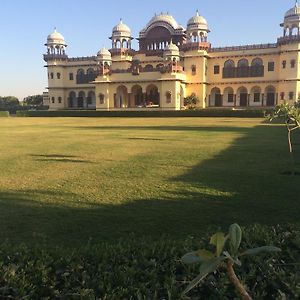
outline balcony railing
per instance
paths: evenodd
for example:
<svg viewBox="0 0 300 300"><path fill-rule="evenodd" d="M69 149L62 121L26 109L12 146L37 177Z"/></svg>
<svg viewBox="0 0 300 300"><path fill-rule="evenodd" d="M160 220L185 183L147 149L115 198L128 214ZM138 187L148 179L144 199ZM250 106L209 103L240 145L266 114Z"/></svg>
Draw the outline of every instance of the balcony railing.
<svg viewBox="0 0 300 300"><path fill-rule="evenodd" d="M91 74L80 74L76 76L76 83L79 84L87 84L94 81L96 79L97 75L98 74L95 73Z"/></svg>
<svg viewBox="0 0 300 300"><path fill-rule="evenodd" d="M223 78L238 78L257 77L263 77L264 75L264 66L251 66L247 67L239 67L227 68L223 68Z"/></svg>

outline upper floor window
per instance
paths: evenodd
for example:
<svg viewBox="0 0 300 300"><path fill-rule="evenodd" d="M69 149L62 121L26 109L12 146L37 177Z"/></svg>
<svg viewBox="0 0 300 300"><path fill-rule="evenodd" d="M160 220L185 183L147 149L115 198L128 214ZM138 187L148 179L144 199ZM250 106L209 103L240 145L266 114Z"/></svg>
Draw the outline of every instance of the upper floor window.
<svg viewBox="0 0 300 300"><path fill-rule="evenodd" d="M69 73L69 80L74 80L74 74L73 73Z"/></svg>
<svg viewBox="0 0 300 300"><path fill-rule="evenodd" d="M60 79L61 77L61 73L57 73L57 79Z"/></svg>
<svg viewBox="0 0 300 300"><path fill-rule="evenodd" d="M289 92L289 100L293 100L294 98L294 93L293 92Z"/></svg>
<svg viewBox="0 0 300 300"><path fill-rule="evenodd" d="M275 63L273 62L268 62L268 70L269 72L274 71L275 67Z"/></svg>
<svg viewBox="0 0 300 300"><path fill-rule="evenodd" d="M53 96L51 99L52 104L53 103L55 103L55 98Z"/></svg>
<svg viewBox="0 0 300 300"><path fill-rule="evenodd" d="M166 101L167 103L171 103L172 93L169 91L167 91L166 94Z"/></svg>
<svg viewBox="0 0 300 300"><path fill-rule="evenodd" d="M192 71L192 75L196 75L197 70L196 65L192 65L191 69Z"/></svg>
<svg viewBox="0 0 300 300"><path fill-rule="evenodd" d="M220 72L220 66L219 65L215 65L214 68L214 74L219 74Z"/></svg>
<svg viewBox="0 0 300 300"><path fill-rule="evenodd" d="M62 97L58 97L58 102L61 103L62 103Z"/></svg>
<svg viewBox="0 0 300 300"><path fill-rule="evenodd" d="M285 69L286 67L286 60L283 60L282 63L282 68Z"/></svg>
<svg viewBox="0 0 300 300"><path fill-rule="evenodd" d="M285 94L286 93L282 92L280 94L280 100L284 100L285 96Z"/></svg>
<svg viewBox="0 0 300 300"><path fill-rule="evenodd" d="M50 74L50 78L53 79L54 79L54 73L51 72Z"/></svg>
<svg viewBox="0 0 300 300"><path fill-rule="evenodd" d="M295 68L296 62L295 58L294 60L293 58L290 62L291 68Z"/></svg>
<svg viewBox="0 0 300 300"><path fill-rule="evenodd" d="M105 98L104 94L100 93L102 94L99 94L99 96L100 104L104 104L104 98Z"/></svg>

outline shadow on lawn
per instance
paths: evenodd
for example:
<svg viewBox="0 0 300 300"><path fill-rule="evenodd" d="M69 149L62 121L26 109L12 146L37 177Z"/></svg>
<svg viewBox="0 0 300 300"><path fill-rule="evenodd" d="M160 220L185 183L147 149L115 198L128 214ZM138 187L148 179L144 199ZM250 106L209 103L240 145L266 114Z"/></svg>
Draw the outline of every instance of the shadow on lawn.
<svg viewBox="0 0 300 300"><path fill-rule="evenodd" d="M81 157L70 155L54 154L44 155L40 155L32 154L30 155L35 161L46 162L54 162L73 163L93 163L92 161L79 159Z"/></svg>
<svg viewBox="0 0 300 300"><path fill-rule="evenodd" d="M227 228L230 223L237 222L243 225L251 224L255 222L270 225L286 222L294 223L299 225L300 206L299 199L300 190L299 179L280 175L280 171L285 167L286 160L277 158L285 155L286 147L281 136L283 131L276 127L258 126L250 129L240 128L235 128L237 132L245 133L243 137L238 139L228 148L213 158L195 166L186 173L174 178L170 175L169 181L184 183L184 189L177 191L171 191L162 199L149 198L136 200L120 205L93 204L81 198L79 203L43 204L38 200L44 197L59 197L63 199L78 199L78 195L42 190L34 190L0 193L0 217L1 239L8 239L15 242L39 242L43 240L55 245L60 244L74 246L84 243L90 239L97 240L112 240L134 233L138 236L143 235L149 235L160 238L163 233L169 235L173 238L184 238L188 235L201 235L209 226L214 225ZM198 188L200 187L207 187L207 192ZM160 167L153 161L153 167Z"/></svg>

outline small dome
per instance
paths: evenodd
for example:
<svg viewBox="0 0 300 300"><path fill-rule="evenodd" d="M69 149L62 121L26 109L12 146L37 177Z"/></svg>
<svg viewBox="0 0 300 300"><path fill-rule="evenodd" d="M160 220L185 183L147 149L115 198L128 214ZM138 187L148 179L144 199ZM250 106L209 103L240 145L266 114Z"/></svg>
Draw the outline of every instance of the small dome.
<svg viewBox="0 0 300 300"><path fill-rule="evenodd" d="M129 27L125 24L123 23L122 18L119 23L119 24L116 25L113 29L113 35L122 35L129 36L127 35L131 36L131 31Z"/></svg>
<svg viewBox="0 0 300 300"><path fill-rule="evenodd" d="M166 46L165 51L178 52L179 52L179 49L177 45L173 44L172 40L171 43L167 45L167 48Z"/></svg>
<svg viewBox="0 0 300 300"><path fill-rule="evenodd" d="M171 43L167 45L167 46L164 50L164 55L165 57L174 56L180 56L180 54L179 47L177 45L173 44L172 40Z"/></svg>
<svg viewBox="0 0 300 300"><path fill-rule="evenodd" d="M300 16L300 8L298 4L298 2L296 2L294 7L289 10L285 13L285 19L290 18L296 18L294 17L299 18Z"/></svg>
<svg viewBox="0 0 300 300"><path fill-rule="evenodd" d="M63 36L63 35L56 31L56 30L55 28L54 32L49 35L48 35L47 39L47 43L50 44L54 44L65 45L65 40Z"/></svg>
<svg viewBox="0 0 300 300"><path fill-rule="evenodd" d="M105 48L103 48L99 50L97 54L97 56L111 56L111 54L109 50Z"/></svg>

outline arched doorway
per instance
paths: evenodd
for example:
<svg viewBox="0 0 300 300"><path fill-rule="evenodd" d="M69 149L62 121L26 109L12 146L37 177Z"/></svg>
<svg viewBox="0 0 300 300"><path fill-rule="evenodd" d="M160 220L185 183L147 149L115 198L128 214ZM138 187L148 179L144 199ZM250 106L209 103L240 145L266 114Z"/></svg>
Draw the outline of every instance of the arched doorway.
<svg viewBox="0 0 300 300"><path fill-rule="evenodd" d="M248 105L248 92L246 88L244 87L240 87L238 90L237 95L238 93L239 101L239 106L243 107L247 107Z"/></svg>
<svg viewBox="0 0 300 300"><path fill-rule="evenodd" d="M266 106L275 106L275 88L272 86L268 86L265 91L266 99Z"/></svg>
<svg viewBox="0 0 300 300"><path fill-rule="evenodd" d="M261 90L259 86L256 86L252 88L250 94L250 101L251 105L260 105L261 103Z"/></svg>
<svg viewBox="0 0 300 300"><path fill-rule="evenodd" d="M84 108L84 104L86 97L85 93L84 91L80 91L78 95L78 99L77 100L78 104L78 108Z"/></svg>
<svg viewBox="0 0 300 300"><path fill-rule="evenodd" d="M223 95L223 104L226 106L233 106L234 104L234 91L232 87L228 87L226 88L225 89Z"/></svg>
<svg viewBox="0 0 300 300"><path fill-rule="evenodd" d="M96 100L95 93L93 91L89 91L87 99L87 108L91 109L95 109L96 107Z"/></svg>
<svg viewBox="0 0 300 300"><path fill-rule="evenodd" d="M76 93L73 91L69 93L68 102L68 107L71 108L76 108L77 106L77 104Z"/></svg>
<svg viewBox="0 0 300 300"><path fill-rule="evenodd" d="M160 104L160 95L157 86L156 86L153 84L152 84L148 86L146 90L146 105L149 106L159 106Z"/></svg>
<svg viewBox="0 0 300 300"><path fill-rule="evenodd" d="M115 108L124 108L128 107L128 93L127 88L123 85L118 87L115 96Z"/></svg>
<svg viewBox="0 0 300 300"><path fill-rule="evenodd" d="M139 85L134 85L131 90L132 97L131 100L131 105L129 106L136 107L141 107L145 106L143 94L142 87Z"/></svg>
<svg viewBox="0 0 300 300"><path fill-rule="evenodd" d="M221 92L219 88L215 87L211 90L211 102L210 104L211 106L220 107L222 106L222 101Z"/></svg>

